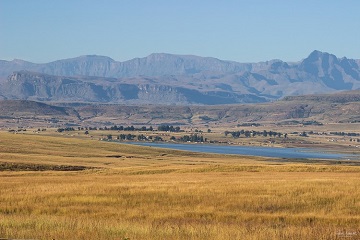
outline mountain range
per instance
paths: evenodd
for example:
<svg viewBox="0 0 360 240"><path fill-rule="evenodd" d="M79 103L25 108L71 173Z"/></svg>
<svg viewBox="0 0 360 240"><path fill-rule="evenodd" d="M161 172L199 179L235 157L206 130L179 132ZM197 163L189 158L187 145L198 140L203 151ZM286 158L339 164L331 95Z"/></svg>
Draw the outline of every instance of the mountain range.
<svg viewBox="0 0 360 240"><path fill-rule="evenodd" d="M325 52L313 51L309 56L299 62L286 62L279 60L274 60L256 63L241 63L213 58L188 55L161 54L152 54L144 58L138 58L122 62L116 61L108 57L92 55L83 56L41 64L32 63L17 59L12 61L0 60L0 99L19 99L52 102L88 102L138 104L160 104L173 105L201 104L208 105L242 103L257 103L277 100L287 96L292 96L308 94L329 93L347 90L360 90L360 60L337 57Z"/></svg>
<svg viewBox="0 0 360 240"><path fill-rule="evenodd" d="M95 126L132 125L143 126L167 124L172 125L203 126L233 126L245 123L251 123L287 125L306 123L312 124L341 123L360 123L360 90L327 94L321 94L301 96L290 96L278 101L267 103L218 105L214 106L204 105L173 106L169 105L139 105L84 103L44 103L26 100L0 100L0 128L16 127L43 126L53 127L64 126Z"/></svg>

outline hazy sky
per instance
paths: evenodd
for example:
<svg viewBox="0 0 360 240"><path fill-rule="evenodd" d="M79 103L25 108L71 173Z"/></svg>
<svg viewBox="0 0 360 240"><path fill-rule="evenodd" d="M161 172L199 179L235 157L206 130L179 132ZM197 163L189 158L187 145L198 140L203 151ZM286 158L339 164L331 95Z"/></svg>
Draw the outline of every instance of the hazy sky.
<svg viewBox="0 0 360 240"><path fill-rule="evenodd" d="M144 57L154 52L159 53L189 54L215 57L220 59L244 62L255 62L263 60L278 59L289 61L296 61L304 58L315 49L335 54L339 57L360 58L360 0L227 0L223 1L215 0L100 0L0 0L0 59L10 60L17 58L39 63L90 54L104 55L120 61L127 60L137 57Z"/></svg>

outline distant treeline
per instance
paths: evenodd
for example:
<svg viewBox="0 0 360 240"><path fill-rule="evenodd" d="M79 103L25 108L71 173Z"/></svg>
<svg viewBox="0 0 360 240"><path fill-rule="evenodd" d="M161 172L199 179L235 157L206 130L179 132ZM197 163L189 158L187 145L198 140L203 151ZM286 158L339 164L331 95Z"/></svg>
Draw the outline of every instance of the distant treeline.
<svg viewBox="0 0 360 240"><path fill-rule="evenodd" d="M248 137L254 137L259 136L268 137L266 136L273 137L282 137L287 138L287 133L284 134L280 132L273 131L269 131L263 130L265 131L244 130L239 130L241 131L225 131L225 136L228 136L229 134L234 138L240 138L241 136Z"/></svg>
<svg viewBox="0 0 360 240"><path fill-rule="evenodd" d="M70 131L74 131L76 130L72 127L68 127L64 128L58 128L57 131L58 132Z"/></svg>
<svg viewBox="0 0 360 240"><path fill-rule="evenodd" d="M329 133L333 135L344 136L360 136L360 134L358 133L353 133L339 132L331 132Z"/></svg>
<svg viewBox="0 0 360 240"><path fill-rule="evenodd" d="M163 139L161 137L157 136L146 136L142 134L138 135L128 134L121 134L115 137L118 140L124 140L131 141L135 140L142 141L163 141ZM113 140L114 139L112 135L107 135L107 139L109 140Z"/></svg>
<svg viewBox="0 0 360 240"><path fill-rule="evenodd" d="M201 135L193 134L190 135L185 135L181 137L177 138L173 136L169 139L174 141L189 142L205 142L208 140Z"/></svg>
<svg viewBox="0 0 360 240"><path fill-rule="evenodd" d="M131 126L125 126L127 127L114 125L115 126L107 127L98 127L100 128L94 127L78 127L77 129L80 131L86 131L93 130L91 131L102 130L123 131L154 131L154 129L152 126L148 127L144 126L136 128L137 127ZM178 126L175 127L171 125L161 125L157 127L158 132L159 131L174 132L182 132L181 128ZM64 128L58 128L57 130L58 132L71 131L75 131L75 128L71 127L68 127Z"/></svg>
<svg viewBox="0 0 360 240"><path fill-rule="evenodd" d="M148 136L141 134L137 135L129 134L122 134L115 136L108 134L105 139L108 140L133 141L135 140L140 141L164 141L162 137L158 136ZM173 136L169 139L173 141L186 142L205 142L208 140L207 139L200 135L194 134L190 134L192 135L186 135L177 138Z"/></svg>
<svg viewBox="0 0 360 240"><path fill-rule="evenodd" d="M241 123L243 124L239 124L236 126L241 127L239 126L246 127L248 126L253 127L257 127L262 125L258 123Z"/></svg>

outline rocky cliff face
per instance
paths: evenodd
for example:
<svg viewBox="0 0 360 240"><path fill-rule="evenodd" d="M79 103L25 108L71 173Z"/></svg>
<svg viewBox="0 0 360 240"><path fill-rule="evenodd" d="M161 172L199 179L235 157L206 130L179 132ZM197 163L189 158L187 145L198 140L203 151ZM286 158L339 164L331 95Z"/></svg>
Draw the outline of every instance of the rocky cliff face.
<svg viewBox="0 0 360 240"><path fill-rule="evenodd" d="M336 92L342 90L353 90L360 89L360 61L346 58L338 58L334 55L314 50L308 57L297 63L287 63L280 60L275 60L258 63L240 63L210 58L205 58L188 55L152 54L144 58L139 58L123 62L119 62L107 57L90 55L71 59L61 60L45 64L35 64L20 60L8 61L0 61L0 84L0 99L28 99L44 101L66 101L150 104L154 103L175 104L219 104L261 102L279 99L285 96Z"/></svg>
<svg viewBox="0 0 360 240"><path fill-rule="evenodd" d="M318 121L322 123L331 122L360 123L360 91L350 91L332 94L289 97L283 100L269 103L208 106L201 105L181 106L159 105L128 105L124 104L58 103L54 105L24 100L8 100L0 101L0 119L30 119L32 125L35 119L40 122L47 121L46 125L54 119L57 126L57 120L63 121L63 123L68 123L84 125L99 125L99 118L102 121L101 126L104 124L115 125L131 125L135 124L148 125L155 125L167 123L177 125L181 124L188 125L201 124L199 125L212 124L226 125L230 123L233 126L239 123L250 122L265 122L269 121L278 123L282 122L286 124L300 123L303 121Z"/></svg>
<svg viewBox="0 0 360 240"><path fill-rule="evenodd" d="M146 104L152 103L161 104L227 104L237 102L264 102L266 98L261 98L251 94L247 95L224 92L210 91L201 92L195 89L191 89L184 87L167 85L156 83L152 80L144 81L141 83L128 83L128 81L115 80L111 78L62 77L24 71L18 71L9 76L7 81L1 85L2 95L4 99L23 99L41 101L72 102L92 102L115 103Z"/></svg>

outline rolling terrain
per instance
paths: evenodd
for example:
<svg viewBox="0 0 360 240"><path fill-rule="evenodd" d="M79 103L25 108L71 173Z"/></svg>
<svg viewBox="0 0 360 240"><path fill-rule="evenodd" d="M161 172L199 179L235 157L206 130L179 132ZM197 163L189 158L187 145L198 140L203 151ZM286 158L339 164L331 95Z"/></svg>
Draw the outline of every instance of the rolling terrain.
<svg viewBox="0 0 360 240"><path fill-rule="evenodd" d="M75 102L137 104L190 105L210 105L244 103L258 103L277 100L287 96L328 93L349 90L360 90L360 73L359 60L339 58L332 54L318 51L313 51L309 56L298 62L289 63L278 60L274 60L257 63L241 63L220 60L215 58L206 58L188 55L158 54L152 54L144 58L138 58L123 62L119 62L107 57L91 55L41 64L30 63L22 60L0 61L0 99L18 99L51 102Z"/></svg>
<svg viewBox="0 0 360 240"><path fill-rule="evenodd" d="M72 137L53 132L34 133L29 131L16 134L0 131L0 237L7 239L266 239L341 239L344 235L348 239L357 239L360 233L359 178L360 167L337 162L317 161L309 163L284 161L279 159L195 153L111 143L87 138Z"/></svg>
<svg viewBox="0 0 360 240"><path fill-rule="evenodd" d="M360 91L348 91L331 94L323 94L287 97L282 100L269 103L205 106L179 106L157 105L134 105L110 104L66 103L54 105L25 100L4 100L0 101L0 111L1 127L9 126L34 124L36 122L43 126L55 126L68 124L81 126L88 125L93 125L98 126L119 124L132 125L152 125L167 124L194 126L209 125L213 126L217 125L232 126L246 122L257 123L265 123L274 122L279 123L291 120L302 121L317 121L323 123L360 123Z"/></svg>

